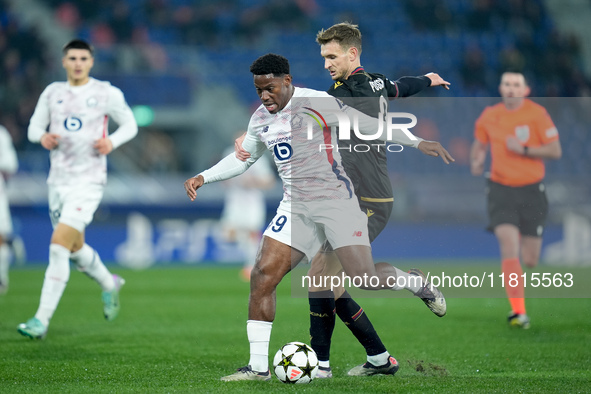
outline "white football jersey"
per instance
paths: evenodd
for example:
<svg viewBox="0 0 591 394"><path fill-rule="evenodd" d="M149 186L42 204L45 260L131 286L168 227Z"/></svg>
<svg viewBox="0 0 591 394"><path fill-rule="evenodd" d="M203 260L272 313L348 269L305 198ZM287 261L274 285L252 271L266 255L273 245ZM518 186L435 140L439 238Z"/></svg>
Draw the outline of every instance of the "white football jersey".
<svg viewBox="0 0 591 394"><path fill-rule="evenodd" d="M106 156L100 154L92 147L98 139L108 136L108 121L111 116L120 127L110 137L114 149L137 135L137 126L131 110L127 104L121 91L107 82L90 78L89 82L81 86L72 86L66 82L56 82L49 85L41 94L29 126L29 141L39 142L48 125L50 132L60 136L58 147L52 150L50 154L51 167L47 183L57 185L80 183L95 183L104 184L106 180Z"/></svg>
<svg viewBox="0 0 591 394"><path fill-rule="evenodd" d="M321 144L337 146L336 131L330 127L339 125L337 119L330 114L341 110L341 104L336 99L324 92L296 87L293 96L284 109L275 114L270 114L262 104L251 117L243 147L255 154L263 147L271 151L280 177L283 182L284 200L311 201L315 200L351 198L354 192L352 183L343 169L340 153L335 149L320 149ZM308 140L308 125L310 121L312 125L312 138ZM318 123L314 118L319 119L319 113L327 123L322 122ZM314 98L323 98L315 101ZM253 151L253 142L256 146Z"/></svg>

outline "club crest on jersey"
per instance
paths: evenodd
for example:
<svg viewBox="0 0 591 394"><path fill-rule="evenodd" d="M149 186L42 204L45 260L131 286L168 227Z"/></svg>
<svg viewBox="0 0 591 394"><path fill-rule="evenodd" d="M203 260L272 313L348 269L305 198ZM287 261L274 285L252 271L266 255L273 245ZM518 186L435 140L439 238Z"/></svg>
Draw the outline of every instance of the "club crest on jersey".
<svg viewBox="0 0 591 394"><path fill-rule="evenodd" d="M97 106L98 102L98 100L94 97L89 97L86 102L88 107L93 107Z"/></svg>
<svg viewBox="0 0 591 394"><path fill-rule="evenodd" d="M291 118L291 126L292 130L294 129L298 129L302 127L303 119L303 117L298 114L293 114Z"/></svg>
<svg viewBox="0 0 591 394"><path fill-rule="evenodd" d="M526 142L529 140L530 134L529 126L525 125L523 126L517 126L515 129L515 134L517 138L520 142Z"/></svg>

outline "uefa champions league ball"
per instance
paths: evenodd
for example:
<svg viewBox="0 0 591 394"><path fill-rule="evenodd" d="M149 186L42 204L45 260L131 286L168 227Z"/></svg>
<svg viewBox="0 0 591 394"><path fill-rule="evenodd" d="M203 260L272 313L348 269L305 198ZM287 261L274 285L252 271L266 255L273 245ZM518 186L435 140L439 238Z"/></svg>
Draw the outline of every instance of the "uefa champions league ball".
<svg viewBox="0 0 591 394"><path fill-rule="evenodd" d="M273 364L275 374L280 381L284 383L309 383L316 377L318 370L318 357L312 348L306 344L301 342L290 342L280 348L274 357Z"/></svg>

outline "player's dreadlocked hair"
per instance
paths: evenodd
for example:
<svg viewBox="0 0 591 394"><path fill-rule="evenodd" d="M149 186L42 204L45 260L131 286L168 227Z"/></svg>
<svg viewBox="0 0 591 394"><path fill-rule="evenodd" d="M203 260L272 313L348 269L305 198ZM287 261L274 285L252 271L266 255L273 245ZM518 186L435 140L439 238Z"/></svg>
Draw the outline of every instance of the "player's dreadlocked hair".
<svg viewBox="0 0 591 394"><path fill-rule="evenodd" d="M345 51L352 47L357 48L358 52L361 53L362 49L361 33L357 26L348 22L342 22L334 25L325 30L324 29L318 32L316 39L318 44L323 45L335 40Z"/></svg>
<svg viewBox="0 0 591 394"><path fill-rule="evenodd" d="M280 55L270 53L262 56L255 60L250 67L250 72L254 75L262 75L273 74L274 77L279 77L290 73L290 68L288 60L284 57Z"/></svg>
<svg viewBox="0 0 591 394"><path fill-rule="evenodd" d="M66 54L69 49L82 49L87 50L90 52L91 56L94 56L94 49L92 45L91 45L87 42L81 39L75 39L65 44L62 50L64 55Z"/></svg>

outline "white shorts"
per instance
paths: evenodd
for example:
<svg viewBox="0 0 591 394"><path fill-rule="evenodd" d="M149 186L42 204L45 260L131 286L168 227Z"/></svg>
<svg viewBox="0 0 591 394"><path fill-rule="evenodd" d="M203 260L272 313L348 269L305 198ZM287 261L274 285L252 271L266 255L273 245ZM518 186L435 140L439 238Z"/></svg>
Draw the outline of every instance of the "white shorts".
<svg viewBox="0 0 591 394"><path fill-rule="evenodd" d="M12 234L13 230L12 222L9 207L8 197L5 192L0 189L0 236L5 237Z"/></svg>
<svg viewBox="0 0 591 394"><path fill-rule="evenodd" d="M277 213L265 231L264 235L290 246L305 254L310 262L324 241L328 240L334 249L346 246L359 245L370 246L367 225L367 216L360 210L357 199L326 200L306 202L297 202L287 203L282 201L277 209Z"/></svg>
<svg viewBox="0 0 591 394"><path fill-rule="evenodd" d="M104 185L98 184L84 184L74 186L70 185L64 186L49 186L49 211L52 225L55 229L58 223L62 223L74 228L81 232L92 222L93 216L97 209L103 197Z"/></svg>

